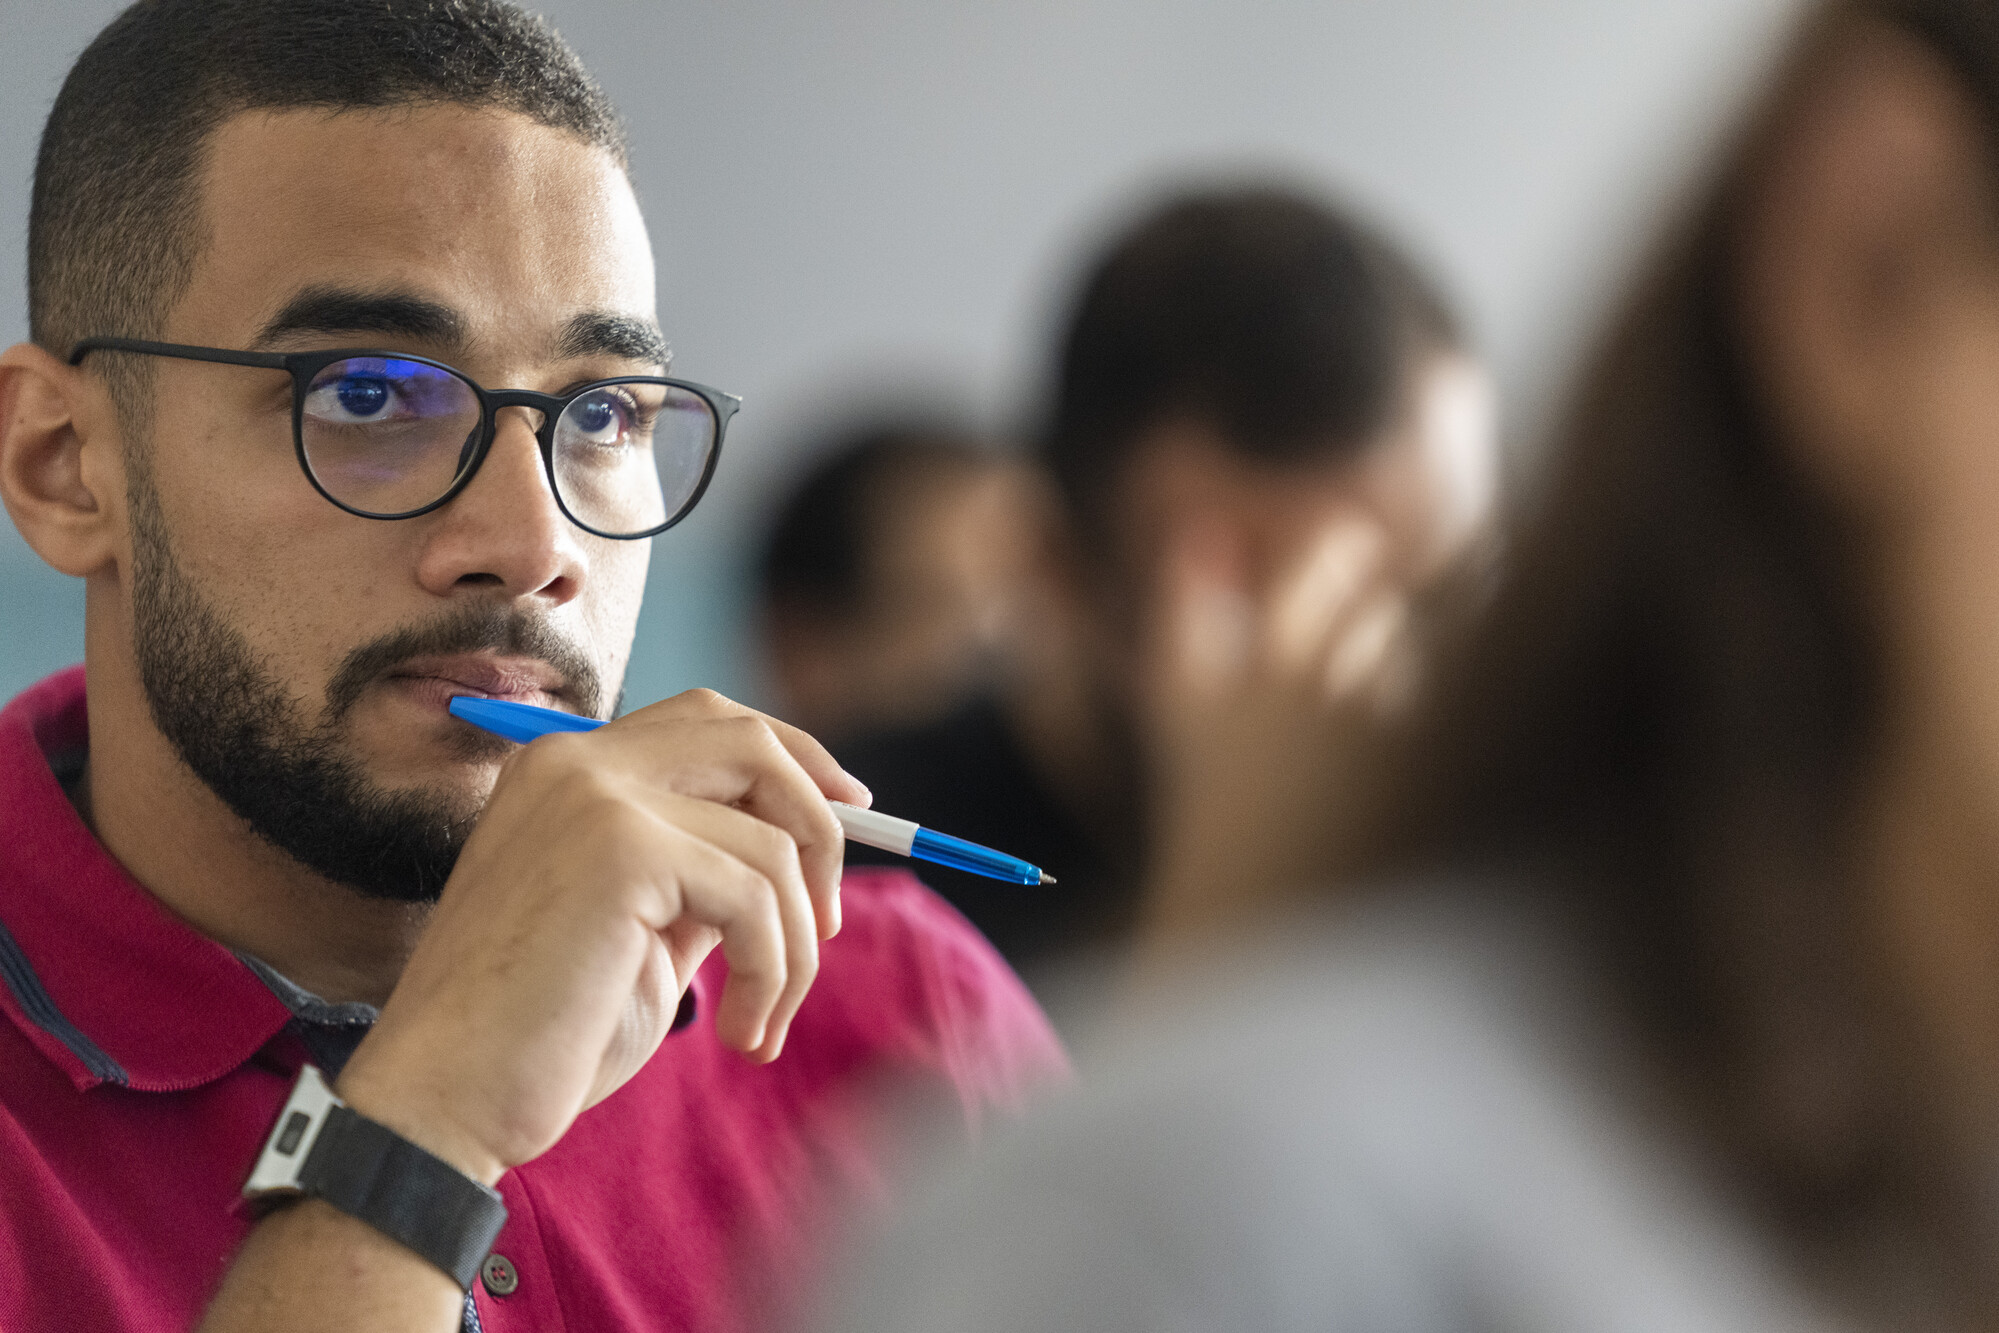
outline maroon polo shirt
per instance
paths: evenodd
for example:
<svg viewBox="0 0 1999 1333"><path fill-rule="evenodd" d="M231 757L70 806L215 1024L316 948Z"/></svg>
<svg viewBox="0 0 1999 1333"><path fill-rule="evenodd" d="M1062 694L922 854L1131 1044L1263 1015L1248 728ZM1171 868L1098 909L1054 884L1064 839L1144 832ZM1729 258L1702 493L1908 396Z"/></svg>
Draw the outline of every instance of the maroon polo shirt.
<svg viewBox="0 0 1999 1333"><path fill-rule="evenodd" d="M172 915L97 842L67 800L50 762L88 743L81 667L44 680L0 711L0 1100L0 1330L186 1329L195 1323L251 1223L238 1206L240 1187L297 1073L310 1032L242 960ZM823 948L822 969L777 1062L758 1067L719 1043L705 1018L680 1029L624 1088L581 1116L555 1148L499 1181L509 1216L493 1252L505 1260L496 1280L475 1286L477 1324L487 1330L739 1330L781 1307L812 1262L816 1226L838 1193L880 1194L874 1118L884 1085L928 1084L954 1099L974 1126L986 1108L1016 1109L1031 1086L1066 1069L1061 1050L1031 998L974 930L905 871L855 870L844 879L844 930ZM724 966L718 952L692 983L697 998L717 994Z"/></svg>

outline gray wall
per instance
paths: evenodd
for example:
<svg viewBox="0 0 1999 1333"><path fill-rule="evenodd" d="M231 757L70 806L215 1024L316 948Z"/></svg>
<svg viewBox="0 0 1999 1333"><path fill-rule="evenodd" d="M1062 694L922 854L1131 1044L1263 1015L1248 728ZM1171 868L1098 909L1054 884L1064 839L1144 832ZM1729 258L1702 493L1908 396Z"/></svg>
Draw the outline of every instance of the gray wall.
<svg viewBox="0 0 1999 1333"><path fill-rule="evenodd" d="M682 373L745 395L722 475L699 513L659 542L629 693L639 703L699 683L754 697L759 690L739 617L747 542L814 425L898 384L959 398L997 423L1030 410L1049 316L1076 255L1120 206L1151 184L1206 168L1269 168L1332 184L1405 233L1442 271L1501 370L1517 434L1528 434L1617 265L1666 199L1684 161L1731 105L1796 0L1016 0L975 5L916 0L547 1L544 6L622 105L634 131L636 174L661 261L661 312ZM106 0L0 0L0 346L26 336L21 254L34 146L48 102L74 54L119 6ZM8 525L0 525L0 698L81 653L81 590L40 565Z"/></svg>

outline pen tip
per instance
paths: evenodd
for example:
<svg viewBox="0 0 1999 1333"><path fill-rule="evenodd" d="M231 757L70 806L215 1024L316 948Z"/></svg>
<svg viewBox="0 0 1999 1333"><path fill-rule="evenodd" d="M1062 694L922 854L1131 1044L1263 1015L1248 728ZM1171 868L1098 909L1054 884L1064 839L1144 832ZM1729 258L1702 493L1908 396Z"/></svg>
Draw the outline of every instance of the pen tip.
<svg viewBox="0 0 1999 1333"><path fill-rule="evenodd" d="M1040 883L1045 884L1055 884L1058 882L1056 878L1045 871L1040 872Z"/></svg>

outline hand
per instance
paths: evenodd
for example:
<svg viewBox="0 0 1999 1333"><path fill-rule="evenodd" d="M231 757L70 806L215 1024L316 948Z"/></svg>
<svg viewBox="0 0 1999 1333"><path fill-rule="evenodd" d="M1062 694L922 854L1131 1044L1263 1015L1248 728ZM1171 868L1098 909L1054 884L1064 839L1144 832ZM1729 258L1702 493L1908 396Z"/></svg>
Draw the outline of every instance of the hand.
<svg viewBox="0 0 1999 1333"><path fill-rule="evenodd" d="M866 805L871 796L809 735L703 689L640 710L593 732L544 736L512 755L380 1020L345 1068L337 1086L354 1107L487 1182L554 1145L578 1114L620 1087L658 1049L695 969L718 943L730 967L714 1022L720 1039L760 1060L774 1059L817 969L817 944L838 930L843 835L826 799Z"/></svg>
<svg viewBox="0 0 1999 1333"><path fill-rule="evenodd" d="M1329 524L1297 558L1258 587L1252 585L1246 556L1220 524L1196 521L1170 543L1153 609L1147 676L1142 685L1142 728L1150 785L1146 946L1165 952L1254 907L1261 899L1324 874L1339 838L1338 812L1351 801L1359 752L1414 688L1407 596L1386 579L1383 532L1371 518L1357 514Z"/></svg>

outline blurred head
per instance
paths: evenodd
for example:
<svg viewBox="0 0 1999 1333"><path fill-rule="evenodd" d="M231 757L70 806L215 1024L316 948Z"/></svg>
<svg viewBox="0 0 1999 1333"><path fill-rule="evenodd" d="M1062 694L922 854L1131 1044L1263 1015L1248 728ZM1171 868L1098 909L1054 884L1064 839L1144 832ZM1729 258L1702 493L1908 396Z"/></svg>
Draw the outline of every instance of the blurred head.
<svg viewBox="0 0 1999 1333"><path fill-rule="evenodd" d="M902 425L865 429L834 448L787 499L770 533L760 565L763 630L780 714L825 740L933 718L982 683L993 658L1003 647L1025 550L1020 468L998 456L989 442L955 429Z"/></svg>
<svg viewBox="0 0 1999 1333"><path fill-rule="evenodd" d="M555 507L526 408L502 408L491 453L468 487L443 509L393 523L345 514L313 491L292 452L290 376L280 371L97 351L72 369L66 355L79 338L110 336L279 352L364 347L436 357L493 389L555 390L616 374L663 374L650 252L613 111L572 53L544 23L499 0L157 0L127 9L76 61L49 116L38 160L29 240L33 338L2 361L10 431L0 483L18 527L51 565L87 579L92 753L143 754L143 729L268 841L327 878L391 898L433 896L496 776L503 752L443 713L451 693L488 693L605 714L618 694L639 607L649 543L606 541L575 527Z"/></svg>
<svg viewBox="0 0 1999 1333"><path fill-rule="evenodd" d="M1567 889L1691 1108L1827 1274L1867 1285L1883 1254L1913 1256L1926 1292L1992 1306L1999 1293L1989 1181L1991 1112L1999 1079L1999 706L1999 10L1952 0L1835 4L1816 18L1764 108L1635 292L1584 383L1544 502L1517 542L1495 612L1453 668L1392 803L1388 858L1517 869Z"/></svg>
<svg viewBox="0 0 1999 1333"><path fill-rule="evenodd" d="M1359 519L1378 527L1395 578L1415 585L1433 577L1479 530L1491 501L1496 459L1490 390L1442 300L1408 260L1367 228L1310 197L1273 187L1193 191L1154 208L1122 232L1085 278L1062 340L1055 399L1041 454L1065 501L1069 546L1099 617L1129 647L1162 561L1196 527L1222 531L1259 581L1290 565L1331 523Z"/></svg>

